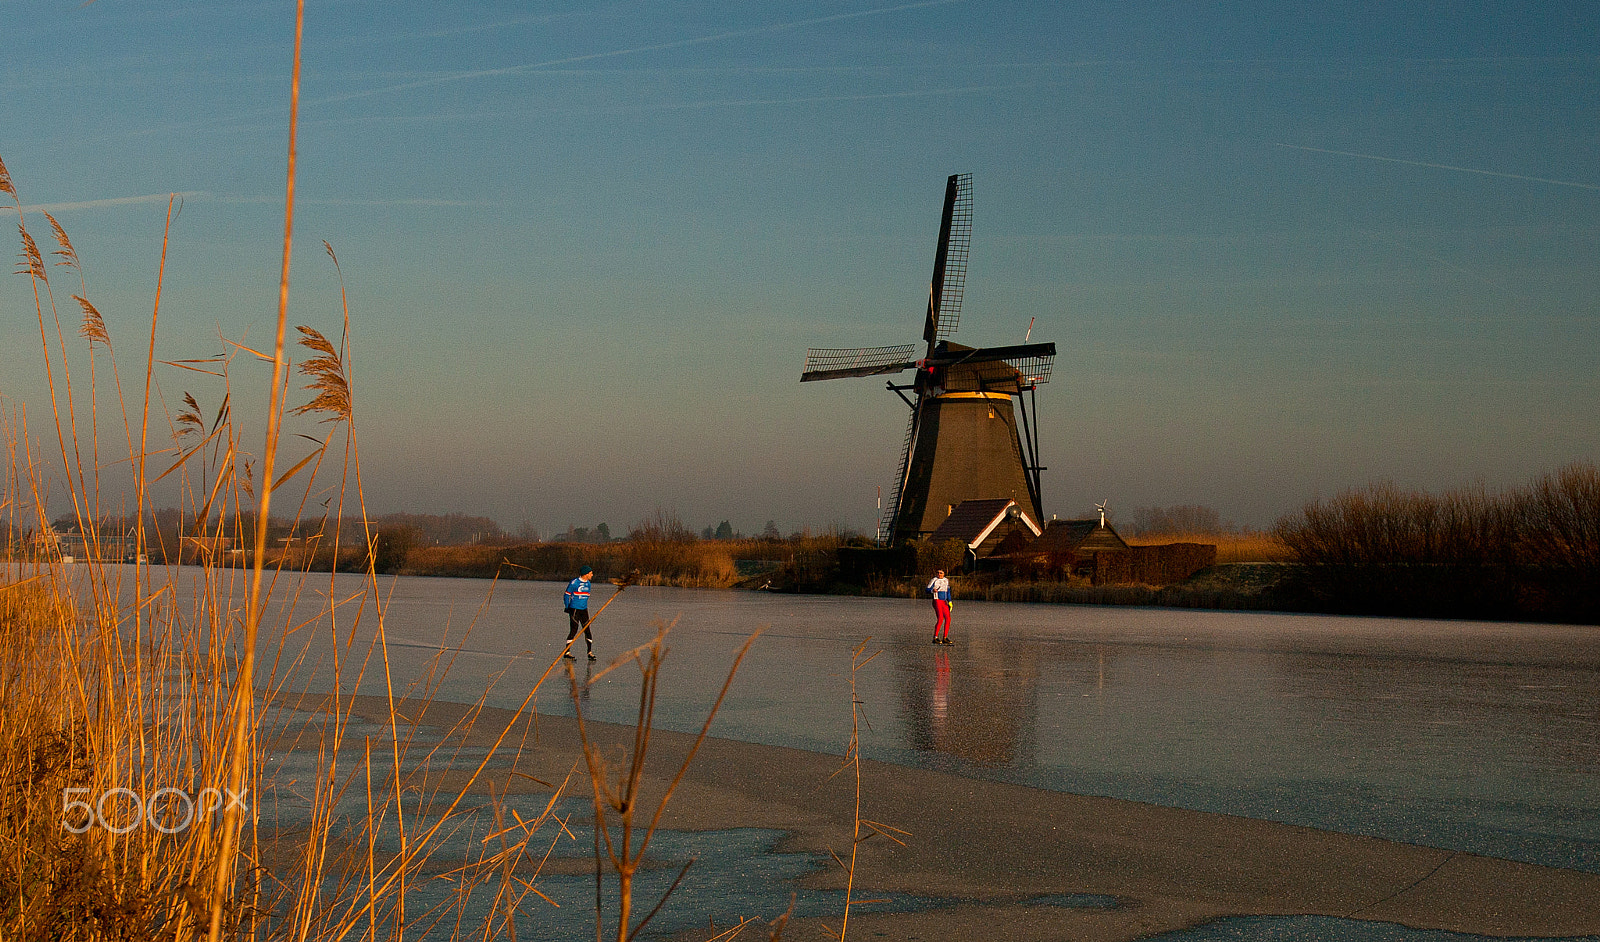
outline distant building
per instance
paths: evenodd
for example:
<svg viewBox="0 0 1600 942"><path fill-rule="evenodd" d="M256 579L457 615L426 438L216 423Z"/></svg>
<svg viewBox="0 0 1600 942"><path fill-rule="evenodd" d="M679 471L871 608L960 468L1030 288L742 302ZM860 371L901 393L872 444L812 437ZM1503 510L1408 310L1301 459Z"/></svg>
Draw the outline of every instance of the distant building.
<svg viewBox="0 0 1600 942"><path fill-rule="evenodd" d="M986 560L987 568L1009 570L1016 575L1050 579L1069 577L1086 578L1096 585L1115 584L1163 585L1181 581L1216 563L1217 547L1211 544L1189 543L1131 546L1107 523L1092 519L1050 521L1039 538L1017 548L1003 547Z"/></svg>
<svg viewBox="0 0 1600 942"><path fill-rule="evenodd" d="M131 535L108 533L87 534L76 530L58 530L47 525L34 538L34 546L47 556L68 559L99 559L120 561L134 553L134 541Z"/></svg>

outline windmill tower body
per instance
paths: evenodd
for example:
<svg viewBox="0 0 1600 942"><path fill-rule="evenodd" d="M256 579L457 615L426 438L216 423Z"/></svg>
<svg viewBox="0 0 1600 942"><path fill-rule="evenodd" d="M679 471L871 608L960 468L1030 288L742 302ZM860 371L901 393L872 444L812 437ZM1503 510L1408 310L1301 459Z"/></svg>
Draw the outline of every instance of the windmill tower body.
<svg viewBox="0 0 1600 942"><path fill-rule="evenodd" d="M1026 459L1011 394L959 387L979 385L965 376L952 376L949 389L928 395L924 401L908 463L908 469L892 530L893 542L922 537L935 530L958 505L969 499L1008 498L1031 510L1034 520L1040 519L1040 507L1025 469Z"/></svg>
<svg viewBox="0 0 1600 942"><path fill-rule="evenodd" d="M1048 381L1055 351L1053 343L1026 343L1010 347L973 348L949 341L959 320L971 226L970 174L949 177L923 335L927 354L914 360L914 346L809 351L802 381L893 374L915 368L915 380L905 385L888 384L912 409L893 498L880 523L880 541L896 543L925 536L937 528L957 505L968 500L1009 498L1041 519L1036 422L1028 421L1036 386Z"/></svg>

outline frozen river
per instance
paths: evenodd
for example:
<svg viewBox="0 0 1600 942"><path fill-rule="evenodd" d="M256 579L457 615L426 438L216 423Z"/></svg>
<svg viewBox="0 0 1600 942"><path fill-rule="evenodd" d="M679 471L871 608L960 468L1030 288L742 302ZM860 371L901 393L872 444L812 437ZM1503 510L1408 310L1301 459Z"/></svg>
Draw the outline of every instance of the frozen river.
<svg viewBox="0 0 1600 942"><path fill-rule="evenodd" d="M914 601L635 587L596 622L598 665L652 636L655 624L676 619L657 712L660 726L697 731L738 647L752 630L763 629L713 728L713 735L840 754L850 734L850 651L864 639L879 655L856 678L866 720L862 749L869 758L1051 789L1268 819L1600 873L1600 629L1577 626L1451 622L1128 608L957 602L952 646L931 646L931 605ZM557 583L484 581L398 577L382 583L396 680L422 678L442 646L460 649L433 694L440 699L516 707L564 641L566 624ZM585 697L586 716L629 723L636 713L637 671L630 667L603 678ZM301 620L327 605L329 577L307 577L297 607ZM566 683L546 683L536 703L542 713L572 714ZM339 576L330 595L342 599L360 590L359 577ZM381 674L370 672L360 692L382 693ZM612 591L596 585L596 609Z"/></svg>
<svg viewBox="0 0 1600 942"><path fill-rule="evenodd" d="M598 666L652 636L658 623L675 620L656 713L659 726L697 731L737 649L751 632L763 628L712 730L716 736L841 754L850 734L850 653L864 638L879 655L856 678L864 712L863 751L868 758L1045 788L1300 824L1600 873L1600 629L1580 626L1425 621L1154 609L957 602L952 646L930 646L932 611L927 602L639 587L628 590L596 623ZM385 578L382 583L392 674L402 688L432 674L437 699L516 708L566 638L560 584L452 579ZM296 624L290 648L309 643L309 659L289 686L328 689L328 599L339 599L339 631L349 632L362 577L316 574L280 580L262 646L274 647L284 624ZM629 666L602 679L584 697L586 716L632 723L639 673ZM537 710L570 716L573 705L559 673L538 693ZM370 669L358 693L382 694L382 671ZM356 630L357 649L377 625L369 606ZM431 668L443 648L457 651L443 677ZM613 591L596 584L595 609ZM299 588L292 619L283 607ZM598 668L579 660L578 677Z"/></svg>

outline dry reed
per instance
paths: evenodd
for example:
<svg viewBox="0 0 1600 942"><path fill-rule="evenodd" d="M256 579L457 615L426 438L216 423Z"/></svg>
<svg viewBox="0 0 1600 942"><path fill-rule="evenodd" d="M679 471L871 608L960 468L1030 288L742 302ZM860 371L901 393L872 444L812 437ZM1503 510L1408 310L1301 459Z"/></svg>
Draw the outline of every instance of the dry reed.
<svg viewBox="0 0 1600 942"><path fill-rule="evenodd" d="M483 745L485 705L499 676L457 722L431 722L430 705L454 657L446 644L417 678L403 683L392 673L377 566L378 534L367 524L350 371L349 302L340 272L344 330L337 345L316 329L299 327L309 402L286 409L289 358L280 346L270 355L233 343L236 355L161 362L221 386L215 393L185 391L175 412L161 415L153 329L175 211L168 212L141 414L123 411L136 506L117 515L115 540L100 541L98 457L73 481L74 510L93 550L71 567L44 541L9 543L7 568L0 575L0 938L197 940L203 938L403 940L407 935L513 937L530 901L545 899L537 885L544 861L568 829L556 811L571 782L551 783L541 813L524 817L507 804L494 764L528 745L532 704L559 655ZM624 776L608 780L603 758L589 749L599 828L621 876L638 868L688 758L647 822L638 817L637 787L646 756L664 635L633 654L643 676L640 732ZM330 573L325 603L303 606L311 558L265 552L274 495L293 486L296 525L315 494L332 489L331 552L343 553L345 494L355 495L364 588L349 596ZM23 417L3 427L9 464L0 509L41 535L50 532L40 470ZM238 357L270 365L272 394L263 453L248 455L232 392ZM182 494L171 553L192 551L192 566L157 568L141 562L152 536L151 486L171 480ZM260 802L284 798L278 755L308 760L299 822L287 830L265 817ZM278 474L274 455L286 421L297 417L331 428L300 461ZM118 374L104 318L89 300L79 299L87 321L77 337ZM66 403L57 458L76 470L78 427ZM380 670L384 694L373 717L348 694ZM250 571L232 568L217 548L237 539L254 544ZM209 792L230 798L178 822L182 803ZM131 523L134 566L105 552ZM619 939L629 937L650 922L625 909L617 923ZM164 419L171 432L171 448L151 448L151 425ZM419 883L449 885L442 901L419 903ZM701 579L726 579L724 568L689 557ZM694 747L704 739L739 664L737 659ZM475 790L489 789L488 828L479 822ZM67 353L42 334L47 364ZM62 798L87 795L89 816ZM92 371L88 409L99 408ZM15 188L0 162L6 193Z"/></svg>
<svg viewBox="0 0 1600 942"><path fill-rule="evenodd" d="M1292 561L1294 556L1292 551L1276 533L1245 530L1226 532L1152 532L1124 538L1129 545L1140 546L1176 543L1195 543L1216 545L1217 549L1217 565L1245 563L1275 563Z"/></svg>
<svg viewBox="0 0 1600 942"><path fill-rule="evenodd" d="M909 832L862 817L861 762L861 701L857 692L857 677L861 669L883 652L876 651L869 655L865 653L871 637L863 639L852 651L850 681L851 717L851 733L843 762L834 776L849 768L853 775L852 833L848 863L829 847L830 855L845 872L846 880L845 900L837 933L840 942L846 938L851 907L858 902L878 902L853 900L860 846L874 836L882 836L898 844L904 844L900 837L909 836ZM833 928L824 923L824 928L831 933Z"/></svg>
<svg viewBox="0 0 1600 942"><path fill-rule="evenodd" d="M119 567L123 525L101 517L97 369L86 395L68 393L66 332L44 328L54 314L43 258L23 216L14 181L0 161L0 186L17 208L25 274L33 284L58 448L87 558L68 567L50 542L42 472L22 412L3 425L8 461L0 507L8 515L5 569L0 569L0 853L0 938L193 940L207 937L396 939L455 921L458 939L489 896L495 921L508 932L522 901L539 892L520 864L546 829L565 786L555 786L543 814L506 826L504 801L492 800L497 842L455 863L447 902L421 910L407 907L416 882L428 878L445 842L475 820L465 799L504 750L522 748L537 684L485 749L462 746L486 699L436 742L420 741L429 699L450 666L448 649L403 688L391 674L370 529L365 527L365 590L344 600L330 586L328 606L307 616L300 604L306 576L272 566L265 549L272 497L304 472L297 519L318 486L327 440L286 472L274 475L289 372L283 341L291 220L286 217L278 344L270 356L233 343L250 360L272 364L265 448L248 456L232 404L233 356L161 362L222 384L215 399L187 390L168 422L174 447L151 448L151 420L161 420L155 335L176 204L169 201L140 413L122 412L135 504L116 518L130 523L133 567ZM349 381L348 300L341 289L345 340L337 347L312 328L301 328L312 400L294 412L343 429L346 449L336 467L335 552L347 486L363 497ZM303 828L280 833L262 819L263 786L275 773L266 744L300 744L315 753ZM170 477L182 496L172 552L194 550L194 566L158 570L146 564L151 486ZM375 763L370 735L353 757L359 715L347 692L381 669L386 692ZM82 280L83 328L74 335L119 378L106 324ZM214 548L240 537L256 545L250 573L228 568ZM80 274L83 264L61 221L50 218L61 258ZM317 625L332 666L308 663L313 639L305 625ZM79 409L87 399L91 461L81 460ZM365 812L351 817L341 804L365 791ZM429 768L468 769L450 786ZM147 463L165 451L173 458L158 474ZM266 625L273 604L284 620ZM17 541L24 528L40 538Z"/></svg>
<svg viewBox="0 0 1600 942"><path fill-rule="evenodd" d="M737 653L724 683L675 775L668 781L647 822L641 817L641 793L654 723L654 713L662 663L668 651L664 641L673 625L658 625L657 634L648 642L622 655L586 682L591 685L622 665L634 663L640 672L640 692L632 746L619 763L608 762L599 746L589 737L582 710L582 697L576 675L569 663L566 672L593 791L596 880L596 942L604 939L600 889L601 865L608 862L618 881L618 907L615 942L628 942L647 926L683 880L694 860L687 862L669 888L643 918L633 922L632 880L642 862L670 801L707 736L742 661L761 632L752 633Z"/></svg>
<svg viewBox="0 0 1600 942"><path fill-rule="evenodd" d="M1525 618L1600 623L1600 468L1579 462L1536 479L1527 486L1492 493L1481 487L1456 488L1437 495L1384 483L1347 491L1330 499L1311 502L1278 522L1277 533L1299 562L1298 589L1306 607L1339 611L1478 618Z"/></svg>

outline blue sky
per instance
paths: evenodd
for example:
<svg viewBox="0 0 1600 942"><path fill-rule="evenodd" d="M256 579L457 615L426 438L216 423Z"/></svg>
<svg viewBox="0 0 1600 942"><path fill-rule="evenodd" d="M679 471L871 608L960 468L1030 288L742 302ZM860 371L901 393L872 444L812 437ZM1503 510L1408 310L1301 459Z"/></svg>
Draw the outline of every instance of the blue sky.
<svg viewBox="0 0 1600 942"><path fill-rule="evenodd" d="M663 506L693 524L873 527L875 487L890 484L905 408L874 380L798 384L805 348L913 342L919 334L945 176L973 172L976 212L961 340L978 345L1020 342L1029 320L1060 349L1053 381L1040 391L1046 513L1201 502L1242 523L1265 524L1308 499L1380 479L1421 487L1513 484L1597 452L1600 393L1600 8L1591 3L1169 3L791 2L435 3L308 2L292 322L338 331L338 284L319 242L337 248L351 291L358 430L373 509L484 514L548 531L607 520L615 531ZM167 193L186 194L173 234L158 342L166 360L220 352L219 336L269 343L276 293L293 9L291 3L0 0L9 38L0 68L0 150L26 206L51 208L73 237L125 371L142 365ZM9 410L25 404L37 439L48 408L27 279L0 286L0 394ZM161 390L214 404L218 390L167 368Z"/></svg>

